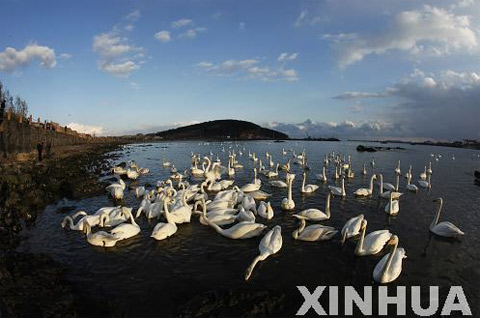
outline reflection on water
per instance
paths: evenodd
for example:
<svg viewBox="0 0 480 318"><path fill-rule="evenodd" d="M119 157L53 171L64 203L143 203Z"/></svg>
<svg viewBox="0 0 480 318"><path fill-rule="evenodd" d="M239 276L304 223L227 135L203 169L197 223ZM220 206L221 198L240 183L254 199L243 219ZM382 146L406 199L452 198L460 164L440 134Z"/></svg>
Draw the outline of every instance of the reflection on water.
<svg viewBox="0 0 480 318"><path fill-rule="evenodd" d="M113 306L114 313L139 316L174 315L187 302L199 295L211 291L229 291L234 298L237 292L272 291L284 295L282 313L292 316L303 302L295 286L346 285L360 286L373 284L372 274L374 266L382 256L356 257L353 253L355 244L351 241L341 247L339 234L328 242L308 243L293 240L291 234L298 225L291 212L281 212L280 202L286 195L286 189L271 188L264 178L262 190L272 193L271 201L276 215L272 220L260 220L270 228L278 224L282 226L284 241L282 251L258 265L249 282L244 282L244 272L257 253L260 237L247 240L231 240L200 224L194 215L190 224L180 225L177 234L164 241L156 241L149 237L156 221L148 222L144 217L137 220L143 230L137 237L119 242L115 248L107 249L90 246L80 232L64 230L59 226L64 215L56 213L57 206L49 206L39 218L35 227L28 232L20 250L48 254L68 268L67 278L75 286L86 314L98 313L103 303ZM367 232L379 229L388 229L399 236L401 246L405 248L408 257L404 262L403 272L393 285L414 285L463 286L473 311L478 310L480 278L480 257L478 228L480 224L480 187L474 185L472 174L480 165L479 159L472 159L473 151L449 148L403 145L408 149L373 153L357 153L353 143L293 142L282 143L260 142L242 142L239 149L247 149L238 159L245 167L235 175L236 184L243 185L253 179L252 161L248 159L248 149L263 159L267 150L273 155L274 160L284 164L291 154L282 158L281 149L294 149L299 153L305 148L308 155L309 183L320 184L320 189L313 195L301 196L300 189L302 180L300 166L291 165L296 175L293 191L296 208L294 212L313 207L324 209L328 184L335 183L331 178L327 184L317 182L314 174L321 173L324 155L334 150L351 156L356 177L346 182L347 198L334 197L331 203L332 219L321 223L340 229L349 218L363 213L368 221ZM189 168L191 151L205 155L212 151L219 154L225 164L229 146L233 144L183 142L177 143L127 146L120 161L134 159L142 167L148 167L151 173L140 178L139 184L153 184L170 176L169 170L161 166L162 160L170 160L181 171ZM400 191L405 193L401 198L399 216L389 216L383 211L387 200L379 200L375 186L373 198L355 198L352 193L358 188L368 186L371 169L369 162L375 157L375 172L383 173L385 182L395 183L394 172L398 160L402 161L402 173L406 172L409 165L413 165L414 181L432 158L429 153L443 154L439 161L432 160L432 190L420 189L417 194L407 192L405 178L400 178ZM440 196L444 198L445 204L441 219L451 221L467 234L459 240L447 240L430 235L428 228L436 212L436 205L432 200ZM105 195L68 203L91 213L104 206L112 206L112 200ZM140 203L130 189L125 199L126 204L136 209ZM362 163L367 163L368 176L361 176ZM330 179L333 173L331 164L327 171Z"/></svg>

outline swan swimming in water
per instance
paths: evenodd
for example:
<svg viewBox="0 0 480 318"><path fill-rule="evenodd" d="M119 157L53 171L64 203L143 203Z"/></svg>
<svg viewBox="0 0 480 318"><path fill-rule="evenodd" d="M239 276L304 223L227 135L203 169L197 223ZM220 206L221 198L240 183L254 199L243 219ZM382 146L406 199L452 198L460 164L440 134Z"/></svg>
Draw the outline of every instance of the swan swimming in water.
<svg viewBox="0 0 480 318"><path fill-rule="evenodd" d="M129 217L131 223L124 223L119 225L110 231L110 232L113 236L119 240L124 240L132 237L137 235L140 231L141 230L139 226L135 221L131 212L127 212L127 216Z"/></svg>
<svg viewBox="0 0 480 318"><path fill-rule="evenodd" d="M305 184L306 182L306 172L304 172L303 175L303 180L301 190L302 193L312 193L316 191L319 187L318 185L310 184Z"/></svg>
<svg viewBox="0 0 480 318"><path fill-rule="evenodd" d="M89 224L86 222L84 226L84 231L86 235L88 243L95 246L106 247L111 247L115 246L117 241L119 240L117 237L110 233L104 231L100 231L93 233Z"/></svg>
<svg viewBox="0 0 480 318"><path fill-rule="evenodd" d="M284 210L288 210L286 211L293 210L295 207L295 203L292 198L292 187L295 176L294 174L290 174L288 173L286 177L287 182L288 186L288 196L282 200L281 207Z"/></svg>
<svg viewBox="0 0 480 318"><path fill-rule="evenodd" d="M240 188L240 190L246 193L255 191L259 190L261 186L261 182L257 182L261 180L257 179L257 170L258 169L254 168L254 179L252 183L249 183Z"/></svg>
<svg viewBox="0 0 480 318"><path fill-rule="evenodd" d="M443 198L438 198L433 201L438 203L438 209L435 217L430 226L430 231L435 234L439 236L451 238L452 237L456 237L464 235L465 233L452 223L447 221L445 221L438 223L440 215L443 205Z"/></svg>
<svg viewBox="0 0 480 318"><path fill-rule="evenodd" d="M385 206L385 212L389 214L390 215L397 215L399 211L399 201L397 200L393 200L393 194L394 193L390 192L390 199L389 203Z"/></svg>
<svg viewBox="0 0 480 318"><path fill-rule="evenodd" d="M125 187L126 187L125 182L121 179L119 175L115 175L116 180L117 178L118 183L113 183L106 187L106 189L111 195L114 199L118 199L119 200L123 199Z"/></svg>
<svg viewBox="0 0 480 318"><path fill-rule="evenodd" d="M358 189L353 193L357 196L361 196L363 197L372 195L373 191L373 182L376 178L376 176L377 175L373 174L370 179L370 185L368 189L366 188L360 188Z"/></svg>
<svg viewBox="0 0 480 318"><path fill-rule="evenodd" d="M317 241L329 240L338 232L335 228L318 224L314 224L306 227L306 223L305 219L300 219L300 225L298 229L294 231L292 235L294 239L299 240L312 242Z"/></svg>
<svg viewBox="0 0 480 318"><path fill-rule="evenodd" d="M387 243L387 245L392 245L391 251L382 258L377 264L374 269L373 273L373 277L375 281L382 284L389 283L397 279L400 274L402 270L402 265L403 259L407 257L404 248L398 248L398 237L394 234L391 239Z"/></svg>
<svg viewBox="0 0 480 318"><path fill-rule="evenodd" d="M68 223L70 230L78 230L83 231L87 222L91 227L99 225L102 227L106 220L108 220L108 213L89 215L85 211L80 211L71 216L66 216L63 220L61 224L62 228L65 228ZM79 216L83 216L75 225L73 220Z"/></svg>
<svg viewBox="0 0 480 318"><path fill-rule="evenodd" d="M329 219L331 215L330 208L330 203L331 193L328 193L327 196L326 201L325 212L322 212L321 210L313 208L307 209L293 215L295 217L301 220L303 219L311 221L323 221Z"/></svg>
<svg viewBox="0 0 480 318"><path fill-rule="evenodd" d="M274 214L274 212L270 202L266 203L263 201L261 201L257 210L259 216L260 216L265 219L269 220L273 218Z"/></svg>
<svg viewBox="0 0 480 318"><path fill-rule="evenodd" d="M324 165L322 169L322 174L318 174L316 175L318 180L319 180L325 183L326 182L327 182L326 170L325 165Z"/></svg>
<svg viewBox="0 0 480 318"><path fill-rule="evenodd" d="M263 261L271 255L275 254L281 249L283 242L281 231L281 227L278 225L265 234L260 243L259 246L260 255L255 258L252 262L250 266L246 269L245 280L249 279L254 268L258 262Z"/></svg>
<svg viewBox="0 0 480 318"><path fill-rule="evenodd" d="M361 214L356 217L351 218L347 221L342 229L341 233L342 235L341 244L343 245L346 240L352 237L356 236L360 234L361 227L364 216L365 215Z"/></svg>
<svg viewBox="0 0 480 318"><path fill-rule="evenodd" d="M373 255L379 253L384 247L387 241L391 238L392 234L387 230L379 230L369 233L366 237L365 235L367 223L367 219L363 219L361 225L361 235L359 240L356 245L355 254L358 256Z"/></svg>
<svg viewBox="0 0 480 318"><path fill-rule="evenodd" d="M206 214L206 206L204 201L202 198L201 203L203 207L203 217L210 227L214 228L216 232L228 238L233 239L246 239L260 235L266 227L265 225L259 223L249 222L242 222L238 223L231 227L227 229L223 229L219 226L209 220Z"/></svg>
<svg viewBox="0 0 480 318"><path fill-rule="evenodd" d="M164 212L167 223L161 222L158 223L154 228L152 232L151 237L157 240L163 240L173 235L177 230L178 229L176 224L171 218L168 209Z"/></svg>
<svg viewBox="0 0 480 318"><path fill-rule="evenodd" d="M345 197L346 196L345 185L345 179L343 176L341 182L341 187L338 187L330 185L328 187L330 191L333 195Z"/></svg>

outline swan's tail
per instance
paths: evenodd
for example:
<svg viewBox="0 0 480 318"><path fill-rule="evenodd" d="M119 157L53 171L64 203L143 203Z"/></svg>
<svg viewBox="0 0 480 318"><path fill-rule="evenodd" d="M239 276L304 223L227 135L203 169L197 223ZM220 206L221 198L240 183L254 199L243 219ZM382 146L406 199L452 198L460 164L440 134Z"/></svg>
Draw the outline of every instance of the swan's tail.
<svg viewBox="0 0 480 318"><path fill-rule="evenodd" d="M255 258L247 269L246 271L245 278L246 281L250 278L251 274L252 273L254 268L258 262L265 260L269 255L270 254L261 254Z"/></svg>

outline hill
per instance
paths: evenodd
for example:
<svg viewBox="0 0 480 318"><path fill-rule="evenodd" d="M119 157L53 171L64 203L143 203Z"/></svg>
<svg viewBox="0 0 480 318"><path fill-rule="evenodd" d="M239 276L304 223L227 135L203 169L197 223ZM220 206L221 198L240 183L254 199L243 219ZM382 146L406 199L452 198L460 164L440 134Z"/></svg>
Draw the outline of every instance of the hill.
<svg viewBox="0 0 480 318"><path fill-rule="evenodd" d="M176 140L251 140L274 139L289 139L288 135L271 129L261 127L251 122L236 120L215 120L177 128L150 134L146 134L147 139Z"/></svg>

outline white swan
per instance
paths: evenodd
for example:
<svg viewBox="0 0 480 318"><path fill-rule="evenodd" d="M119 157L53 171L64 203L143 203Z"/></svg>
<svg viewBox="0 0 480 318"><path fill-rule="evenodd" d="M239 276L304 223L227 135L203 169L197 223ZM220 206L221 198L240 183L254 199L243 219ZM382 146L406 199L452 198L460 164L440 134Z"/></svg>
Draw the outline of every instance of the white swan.
<svg viewBox="0 0 480 318"><path fill-rule="evenodd" d="M254 168L254 179L252 183L249 183L240 188L240 190L246 193L255 191L260 189L261 185L261 183L259 179L257 179L257 170L258 169Z"/></svg>
<svg viewBox="0 0 480 318"><path fill-rule="evenodd" d="M370 184L369 188L361 188L357 189L354 193L354 195L359 196L368 196L372 195L373 191L373 182L376 178L376 176L377 175L373 174L370 179Z"/></svg>
<svg viewBox="0 0 480 318"><path fill-rule="evenodd" d="M427 178L427 170L426 166L424 166L424 170L421 174L420 172L420 180L426 180Z"/></svg>
<svg viewBox="0 0 480 318"><path fill-rule="evenodd" d="M318 180L324 182L324 183L327 182L327 178L325 164L322 169L322 174L317 174L316 176Z"/></svg>
<svg viewBox="0 0 480 318"><path fill-rule="evenodd" d="M114 235L118 240L123 240L128 239L140 233L140 227L135 221L132 214L133 213L127 212L129 218L131 222L132 223L124 223L119 225L110 231L110 233Z"/></svg>
<svg viewBox="0 0 480 318"><path fill-rule="evenodd" d="M228 238L233 239L245 239L260 235L261 233L266 227L265 225L259 223L249 222L242 222L238 223L231 227L227 229L223 229L214 223L209 220L206 214L206 207L205 203L202 198L203 214L203 218L207 221L208 225L216 230L216 232Z"/></svg>
<svg viewBox="0 0 480 318"><path fill-rule="evenodd" d="M111 195L114 199L119 199L119 200L123 199L124 194L124 190L126 186L124 181L121 179L119 175L115 175L116 179L117 179L118 183L113 183L106 187L106 189Z"/></svg>
<svg viewBox="0 0 480 318"><path fill-rule="evenodd" d="M183 195L182 198L183 204L172 211L169 211L168 202L170 200L166 199L164 202L164 212L166 213L170 213L170 218L174 223L179 224L186 223L190 223L191 217L192 212L190 207L185 200L185 195Z"/></svg>
<svg viewBox="0 0 480 318"><path fill-rule="evenodd" d="M252 262L250 266L246 269L245 280L249 279L253 270L257 263L264 260L271 255L275 254L281 249L283 241L281 231L281 227L278 225L265 234L260 243L259 246L260 255L255 258Z"/></svg>
<svg viewBox="0 0 480 318"><path fill-rule="evenodd" d="M341 187L338 187L330 185L328 187L330 191L333 195L345 197L343 196L346 196L345 185L345 180L342 176L341 185Z"/></svg>
<svg viewBox="0 0 480 318"><path fill-rule="evenodd" d="M363 164L362 175L367 175L367 172L365 163Z"/></svg>
<svg viewBox="0 0 480 318"><path fill-rule="evenodd" d="M438 222L443 205L443 198L439 198L434 200L434 202L438 202L438 208L437 213L435 217L430 226L430 231L435 234L439 236L446 237L457 237L466 234L456 226L450 222L445 221L438 223Z"/></svg>
<svg viewBox="0 0 480 318"><path fill-rule="evenodd" d="M63 229L68 223L70 230L78 230L83 231L86 223L88 223L91 227L99 225L102 227L105 221L108 220L108 213L105 213L97 215L88 215L85 211L80 211L71 216L66 216L63 220L61 225ZM73 220L79 216L83 216L75 225Z"/></svg>
<svg viewBox="0 0 480 318"><path fill-rule="evenodd" d="M268 178L273 178L278 176L278 174L279 164L277 163L275 171L269 171L265 173L265 176Z"/></svg>
<svg viewBox="0 0 480 318"><path fill-rule="evenodd" d="M178 229L176 223L172 219L168 210L167 208L165 211L165 217L167 221L167 223L161 222L158 223L154 228L152 232L151 237L157 240L163 240L173 235L177 230Z"/></svg>
<svg viewBox="0 0 480 318"><path fill-rule="evenodd" d="M86 222L84 226L84 231L86 235L88 243L95 246L108 247L113 247L119 239L113 235L104 231L100 231L93 233L89 224Z"/></svg>
<svg viewBox="0 0 480 318"><path fill-rule="evenodd" d="M382 284L389 283L395 280L400 274L402 270L402 265L403 259L407 257L404 248L398 248L398 237L394 234L391 239L386 243L389 245L393 245L391 251L382 258L377 264L374 269L373 273L373 277L375 281Z"/></svg>
<svg viewBox="0 0 480 318"><path fill-rule="evenodd" d="M418 187L414 184L411 183L411 173L409 178L407 178L407 184L406 186L407 190L414 192L417 192L418 191Z"/></svg>
<svg viewBox="0 0 480 318"><path fill-rule="evenodd" d="M145 188L144 186L140 186L135 188L135 194L136 198L138 198L142 197L145 193Z"/></svg>
<svg viewBox="0 0 480 318"><path fill-rule="evenodd" d="M420 186L424 188L430 188L431 186L431 175L427 173L427 177L426 180L420 179L422 180L418 180L419 187Z"/></svg>
<svg viewBox="0 0 480 318"><path fill-rule="evenodd" d="M395 167L395 171L396 175L401 175L401 164L400 160L398 160L398 164L396 168Z"/></svg>
<svg viewBox="0 0 480 318"><path fill-rule="evenodd" d="M331 193L328 193L327 196L326 201L325 212L322 212L321 210L313 208L307 209L293 215L295 217L302 220L303 219L311 221L321 221L329 219L331 216L330 207L330 203Z"/></svg>
<svg viewBox="0 0 480 318"><path fill-rule="evenodd" d="M361 225L361 235L359 240L356 245L355 254L358 256L373 255L379 253L383 248L388 240L391 238L392 234L387 230L379 230L369 233L366 237L365 235L367 223L367 219L363 219Z"/></svg>
<svg viewBox="0 0 480 318"><path fill-rule="evenodd" d="M300 225L298 229L294 231L292 235L294 239L299 240L312 242L317 241L329 240L338 232L335 228L318 224L314 224L306 227L306 223L305 219L300 219Z"/></svg>
<svg viewBox="0 0 480 318"><path fill-rule="evenodd" d="M361 225L364 218L364 214L361 214L357 216L352 218L347 221L342 229L341 233L342 235L341 244L343 245L346 240L359 234L360 234Z"/></svg>
<svg viewBox="0 0 480 318"><path fill-rule="evenodd" d="M396 191L388 191L384 192L383 176L382 174L378 174L380 177L379 192L379 196L383 198L388 198L390 197L390 193L393 193L393 199L398 199L404 194Z"/></svg>
<svg viewBox="0 0 480 318"><path fill-rule="evenodd" d="M273 218L274 214L274 212L270 202L266 203L263 201L261 201L257 210L258 215L265 219L269 220Z"/></svg>
<svg viewBox="0 0 480 318"><path fill-rule="evenodd" d="M409 169L407 172L408 173L405 173L404 177L407 179L412 178L413 174L412 176L412 167L410 164Z"/></svg>
<svg viewBox="0 0 480 318"><path fill-rule="evenodd" d="M390 215L397 215L399 211L399 201L397 200L393 200L393 194L394 193L390 192L390 200L385 207L385 212L389 214Z"/></svg>
<svg viewBox="0 0 480 318"><path fill-rule="evenodd" d="M303 176L303 178L301 190L302 193L312 193L316 191L319 187L318 185L310 184L305 184L306 182L306 174L304 171Z"/></svg>
<svg viewBox="0 0 480 318"><path fill-rule="evenodd" d="M294 174L290 174L288 173L286 177L286 179L288 186L288 196L282 200L281 207L284 211L285 210L289 211L294 209L295 207L295 203L292 198L292 187L295 176Z"/></svg>

